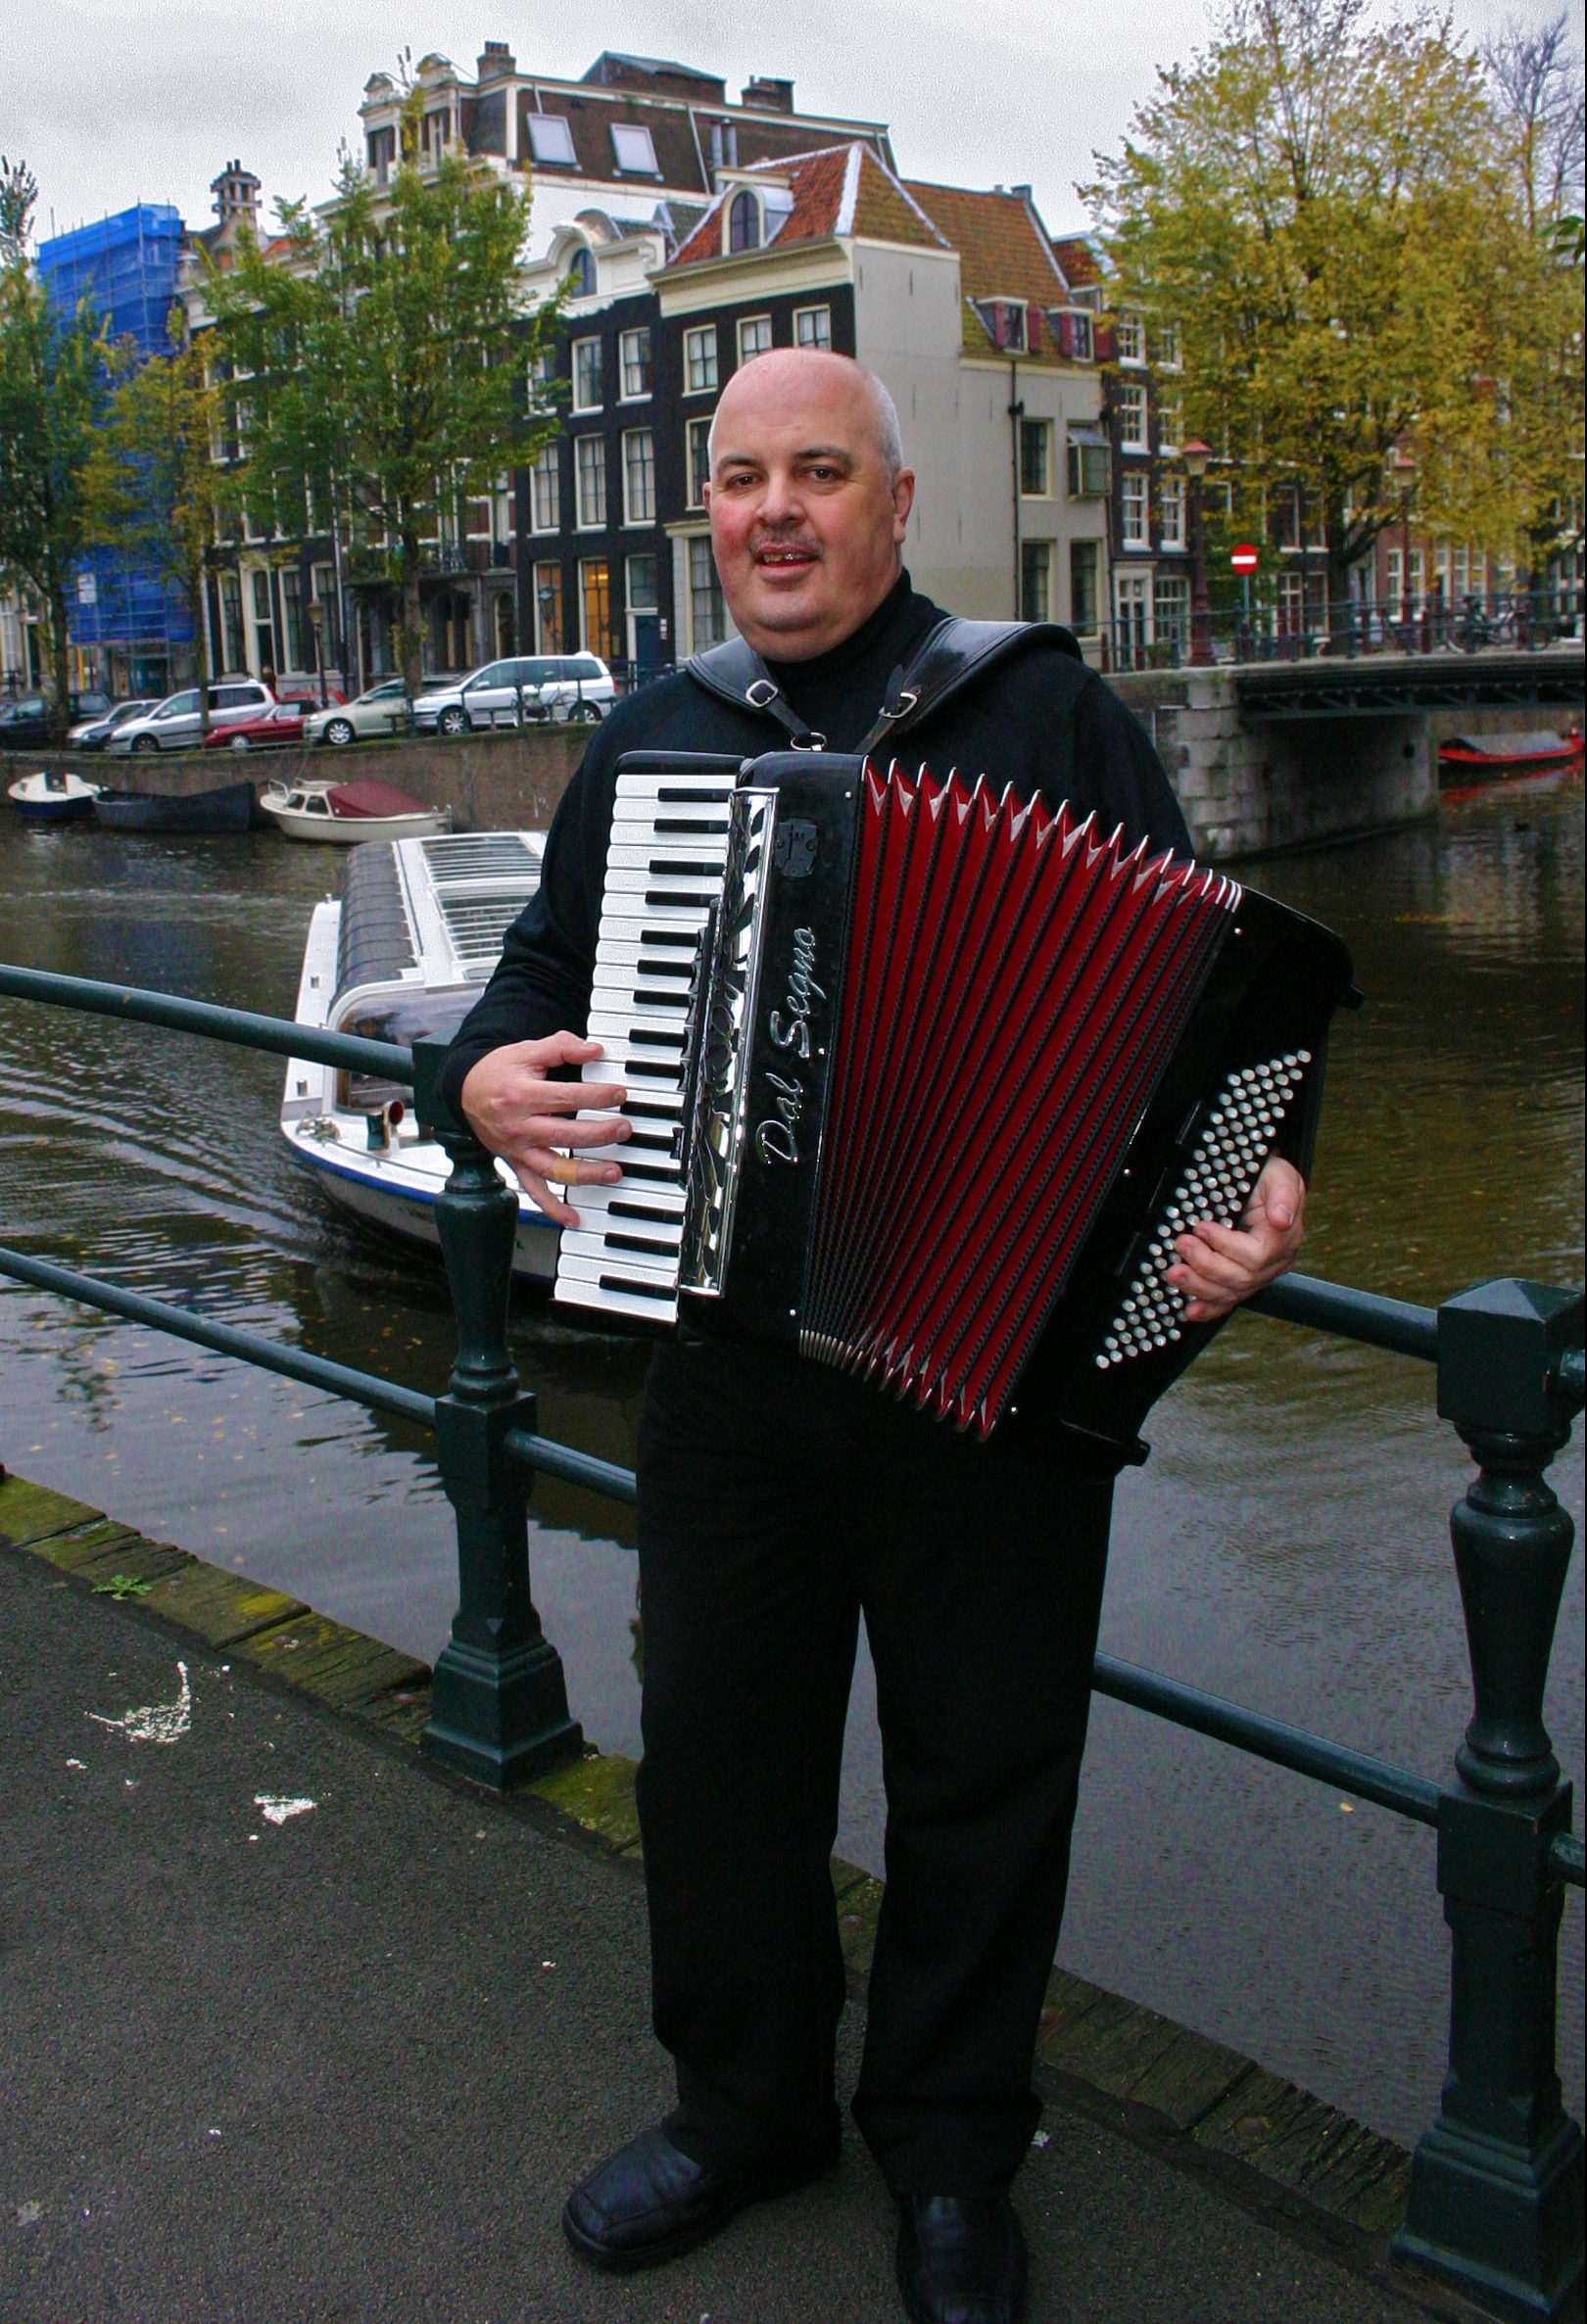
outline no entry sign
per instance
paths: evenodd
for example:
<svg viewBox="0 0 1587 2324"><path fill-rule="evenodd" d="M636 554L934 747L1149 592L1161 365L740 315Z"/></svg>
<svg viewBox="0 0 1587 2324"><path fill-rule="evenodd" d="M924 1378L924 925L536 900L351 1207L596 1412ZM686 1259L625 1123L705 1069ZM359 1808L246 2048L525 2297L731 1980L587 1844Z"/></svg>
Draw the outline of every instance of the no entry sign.
<svg viewBox="0 0 1587 2324"><path fill-rule="evenodd" d="M1230 564L1236 574L1247 575L1256 571L1259 561L1259 550L1256 545L1243 543L1235 545L1230 552Z"/></svg>

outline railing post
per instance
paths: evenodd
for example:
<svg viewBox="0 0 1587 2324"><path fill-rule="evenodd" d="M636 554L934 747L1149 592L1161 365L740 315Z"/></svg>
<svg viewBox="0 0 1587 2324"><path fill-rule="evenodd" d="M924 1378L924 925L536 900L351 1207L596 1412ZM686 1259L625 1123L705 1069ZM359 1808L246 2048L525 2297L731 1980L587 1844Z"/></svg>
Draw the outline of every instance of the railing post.
<svg viewBox="0 0 1587 2324"><path fill-rule="evenodd" d="M436 1205L436 1218L458 1325L459 1345L448 1394L436 1400L438 1466L457 1523L459 1605L434 1673L431 1715L422 1738L425 1751L500 1791L581 1750L582 1731L569 1717L562 1661L544 1636L531 1596L527 1533L528 1480L505 1447L509 1430L537 1433L536 1399L523 1392L505 1337L518 1205L482 1144L441 1105L436 1085L444 1045L415 1044L415 1104L453 1162L451 1175Z"/></svg>
<svg viewBox="0 0 1587 2324"><path fill-rule="evenodd" d="M1571 1827L1571 1787L1562 1779L1542 1715L1552 1644L1574 1531L1544 1477L1581 1404L1579 1361L1562 1361L1582 1341L1582 1298L1511 1279L1479 1285L1439 1308L1438 1407L1472 1450L1479 1473L1452 1513L1451 1532L1470 1653L1475 1708L1439 1805L1438 1882L1452 1938L1449 2065L1439 2115L1416 2148L1407 2221L1394 2242L1396 2254L1431 2268L1495 2312L1516 2318L1557 2316L1583 2271L1582 2131L1564 2112L1555 2061L1557 1950L1564 1888L1548 1861L1554 1837Z"/></svg>

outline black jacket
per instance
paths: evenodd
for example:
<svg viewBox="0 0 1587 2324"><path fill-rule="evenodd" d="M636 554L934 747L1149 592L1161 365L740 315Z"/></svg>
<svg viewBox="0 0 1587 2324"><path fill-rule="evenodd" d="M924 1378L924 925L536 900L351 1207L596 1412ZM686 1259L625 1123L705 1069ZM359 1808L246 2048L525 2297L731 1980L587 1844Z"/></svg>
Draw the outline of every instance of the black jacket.
<svg viewBox="0 0 1587 2324"><path fill-rule="evenodd" d="M637 748L755 755L787 747L786 731L765 714L718 700L682 673L618 702L594 736L553 820L540 888L506 937L503 957L485 991L452 1044L440 1086L455 1109L466 1074L480 1058L501 1044L585 1028L592 980L617 760ZM1189 835L1146 732L1097 676L1051 641L1034 640L903 735L897 757L912 774L923 764L939 776L955 768L968 780L984 774L1084 815L1094 811L1107 831L1122 825L1126 839L1189 854ZM789 702L835 750L853 749L878 715L892 676L943 615L903 577L860 630L829 654L800 664L768 665Z"/></svg>

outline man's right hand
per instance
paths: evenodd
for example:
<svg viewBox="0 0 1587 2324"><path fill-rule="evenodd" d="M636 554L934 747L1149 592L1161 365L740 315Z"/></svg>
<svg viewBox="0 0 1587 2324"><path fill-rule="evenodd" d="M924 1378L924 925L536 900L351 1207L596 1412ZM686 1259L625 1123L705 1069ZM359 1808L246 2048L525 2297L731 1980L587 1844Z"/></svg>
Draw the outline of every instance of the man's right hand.
<svg viewBox="0 0 1587 2324"><path fill-rule="evenodd" d="M560 1226L578 1226L578 1216L550 1176L554 1165L564 1172L571 1166L577 1183L600 1184L617 1181L622 1173L616 1162L576 1158L570 1166L553 1149L602 1148L629 1138L632 1126L620 1116L581 1122L573 1117L587 1109L604 1110L621 1104L627 1093L620 1084L547 1079L553 1067L582 1064L602 1054L601 1044L563 1031L541 1040L505 1045L488 1053L468 1071L460 1092L462 1109L477 1137L491 1152L506 1160L523 1190Z"/></svg>

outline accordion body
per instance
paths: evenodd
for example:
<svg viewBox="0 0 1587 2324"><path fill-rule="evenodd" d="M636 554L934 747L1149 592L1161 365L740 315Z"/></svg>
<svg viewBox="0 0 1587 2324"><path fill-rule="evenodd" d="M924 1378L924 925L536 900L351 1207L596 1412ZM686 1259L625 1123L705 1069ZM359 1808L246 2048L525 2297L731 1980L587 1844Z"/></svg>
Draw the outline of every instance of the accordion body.
<svg viewBox="0 0 1587 2324"><path fill-rule="evenodd" d="M636 752L620 762L589 1030L604 1049L586 1076L625 1083L632 1137L601 1152L622 1162L621 1182L578 1191L579 1228L563 1234L556 1298L663 1325L709 1302L736 1332L796 1348L985 1438L1027 1393L1051 1423L1132 1456L1139 1420L1218 1327L1184 1323L1179 1298L1163 1283L1175 1235L1202 1218L1236 1220L1270 1152L1310 1168L1329 1018L1351 989L1349 954L1330 932L1212 870L1103 835L1093 823L986 783L886 772L861 758L790 751L745 763Z"/></svg>

